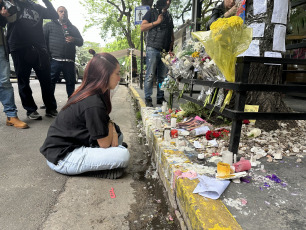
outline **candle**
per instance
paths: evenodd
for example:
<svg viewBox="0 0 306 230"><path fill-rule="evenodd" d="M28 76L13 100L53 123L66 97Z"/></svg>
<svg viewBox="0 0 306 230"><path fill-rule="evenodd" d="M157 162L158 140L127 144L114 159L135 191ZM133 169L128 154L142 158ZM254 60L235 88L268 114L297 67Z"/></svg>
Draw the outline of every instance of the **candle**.
<svg viewBox="0 0 306 230"><path fill-rule="evenodd" d="M222 152L222 162L224 163L228 163L226 164L232 165L233 163L233 153L229 151L226 151Z"/></svg>
<svg viewBox="0 0 306 230"><path fill-rule="evenodd" d="M164 132L164 140L166 141L170 141L171 140L170 133L170 129L165 129Z"/></svg>
<svg viewBox="0 0 306 230"><path fill-rule="evenodd" d="M198 156L199 161L200 160L204 160L205 155L203 154L205 153L199 153Z"/></svg>
<svg viewBox="0 0 306 230"><path fill-rule="evenodd" d="M171 137L173 138L177 138L178 136L178 130L174 129L172 129L171 132Z"/></svg>
<svg viewBox="0 0 306 230"><path fill-rule="evenodd" d="M171 118L171 128L176 128L176 124L177 118Z"/></svg>

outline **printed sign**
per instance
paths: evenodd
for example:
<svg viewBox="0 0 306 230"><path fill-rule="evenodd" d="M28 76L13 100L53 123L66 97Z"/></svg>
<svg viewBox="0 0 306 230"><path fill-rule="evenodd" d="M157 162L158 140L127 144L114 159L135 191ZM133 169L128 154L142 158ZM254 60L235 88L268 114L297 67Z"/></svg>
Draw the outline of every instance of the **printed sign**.
<svg viewBox="0 0 306 230"><path fill-rule="evenodd" d="M147 12L148 11L150 10L150 6L139 6L135 8L135 25L138 25L142 23L142 19L143 17Z"/></svg>
<svg viewBox="0 0 306 230"><path fill-rule="evenodd" d="M259 105L245 105L244 112L258 112L259 108ZM251 120L249 121L255 123L256 120Z"/></svg>

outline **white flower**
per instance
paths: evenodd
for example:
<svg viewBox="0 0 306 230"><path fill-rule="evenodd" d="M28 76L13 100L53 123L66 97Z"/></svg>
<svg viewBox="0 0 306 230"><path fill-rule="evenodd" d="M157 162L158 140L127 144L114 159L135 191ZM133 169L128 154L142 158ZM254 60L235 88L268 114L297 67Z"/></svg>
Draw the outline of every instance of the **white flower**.
<svg viewBox="0 0 306 230"><path fill-rule="evenodd" d="M251 137L256 137L260 135L261 134L261 130L257 128L252 129L250 132L248 132L247 136L249 137L253 136Z"/></svg>

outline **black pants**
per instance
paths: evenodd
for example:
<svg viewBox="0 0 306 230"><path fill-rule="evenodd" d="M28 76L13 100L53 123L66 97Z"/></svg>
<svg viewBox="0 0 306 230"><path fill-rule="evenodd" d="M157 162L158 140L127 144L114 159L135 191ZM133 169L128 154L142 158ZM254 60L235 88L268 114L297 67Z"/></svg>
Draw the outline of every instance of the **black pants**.
<svg viewBox="0 0 306 230"><path fill-rule="evenodd" d="M32 47L28 47L30 48L21 49L11 52L12 58L14 63L15 71L17 76L19 93L21 100L22 104L28 115L37 110L37 106L32 95L32 91L30 85L30 77L31 69L33 68L40 83L43 102L46 106L46 110L53 110L57 108L56 100L52 89L50 73L50 63L49 56L46 49L39 49Z"/></svg>

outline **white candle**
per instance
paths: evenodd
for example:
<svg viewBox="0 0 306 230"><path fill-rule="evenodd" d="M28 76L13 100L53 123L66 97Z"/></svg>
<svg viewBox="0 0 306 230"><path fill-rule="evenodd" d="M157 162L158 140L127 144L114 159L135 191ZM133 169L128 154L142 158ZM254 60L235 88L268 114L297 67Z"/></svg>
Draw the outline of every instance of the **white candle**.
<svg viewBox="0 0 306 230"><path fill-rule="evenodd" d="M177 118L171 118L171 128L176 128L176 122Z"/></svg>
<svg viewBox="0 0 306 230"><path fill-rule="evenodd" d="M225 163L232 165L233 161L233 153L229 151L226 151L222 152L222 162Z"/></svg>
<svg viewBox="0 0 306 230"><path fill-rule="evenodd" d="M166 141L170 141L171 139L170 133L170 129L166 129L165 131L164 129L164 140Z"/></svg>
<svg viewBox="0 0 306 230"><path fill-rule="evenodd" d="M204 153L199 153L198 155L198 159L201 160L203 160L205 156Z"/></svg>
<svg viewBox="0 0 306 230"><path fill-rule="evenodd" d="M165 111L166 113L167 107L166 105L162 105L162 110L163 114Z"/></svg>

